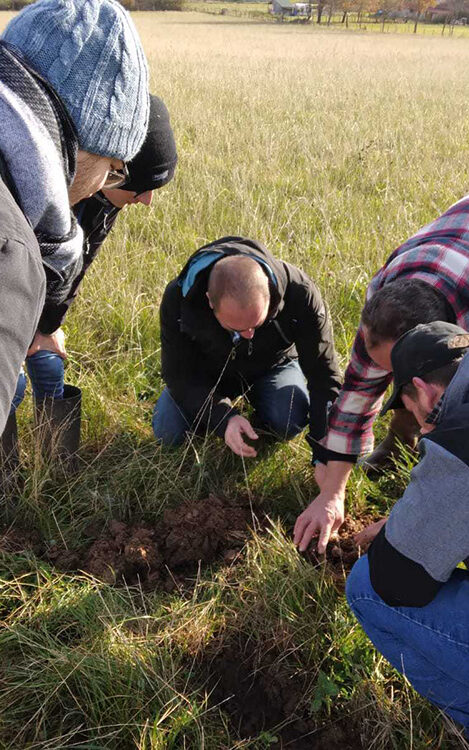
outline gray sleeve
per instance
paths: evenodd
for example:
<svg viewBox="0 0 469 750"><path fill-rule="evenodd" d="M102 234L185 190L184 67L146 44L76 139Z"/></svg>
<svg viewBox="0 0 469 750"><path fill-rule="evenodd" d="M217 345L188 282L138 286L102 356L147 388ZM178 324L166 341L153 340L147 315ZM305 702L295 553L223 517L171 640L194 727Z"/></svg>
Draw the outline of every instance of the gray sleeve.
<svg viewBox="0 0 469 750"><path fill-rule="evenodd" d="M432 440L422 439L421 443L422 459L412 472L410 483L401 499L396 503L390 515L385 528L385 534L389 543L403 555L422 566L433 579L442 582L447 581L455 567L469 555L469 470L466 463Z"/></svg>

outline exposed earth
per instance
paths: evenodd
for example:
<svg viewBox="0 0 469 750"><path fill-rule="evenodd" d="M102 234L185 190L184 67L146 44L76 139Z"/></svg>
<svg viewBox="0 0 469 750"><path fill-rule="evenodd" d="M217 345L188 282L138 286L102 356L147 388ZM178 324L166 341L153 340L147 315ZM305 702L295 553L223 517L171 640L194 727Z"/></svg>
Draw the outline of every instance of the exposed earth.
<svg viewBox="0 0 469 750"><path fill-rule="evenodd" d="M187 591L193 585L194 573L199 566L219 561L232 564L243 558L243 549L254 523L259 527L259 519L253 517L249 503L243 500L235 502L211 495L197 502L185 502L173 509L167 510L159 524L130 523L114 520L103 527L89 526L87 545L77 550L68 550L57 545L48 546L37 533L13 528L0 532L0 552L17 553L28 551L48 561L61 570L87 572L109 584L131 585L139 583L146 590L156 589ZM198 672L209 695L210 706L222 705L239 737L246 739L266 732L271 750L360 750L360 730L350 718L323 728L318 727L316 717L305 710L302 700L306 690L305 677L297 676L294 680L284 669L279 646L260 648L249 642L243 642L239 633L239 642L212 643L200 658ZM326 556L319 557L313 548L305 556L314 564L325 563L340 587L344 583L346 575L360 553L352 537L376 518L367 513L358 519L347 517L339 533L329 544ZM259 513L261 529L265 518Z"/></svg>
<svg viewBox="0 0 469 750"><path fill-rule="evenodd" d="M199 502L187 502L165 512L162 521L157 525L142 523L129 524L114 520L98 533L87 548L74 552L70 552L55 546L47 550L47 559L63 570L82 570L110 584L125 583L131 585L139 583L146 589L160 587L169 590L178 587L184 578L184 574L192 571L202 564L208 564L217 560L234 561L247 540L253 521L249 507L211 495Z"/></svg>
<svg viewBox="0 0 469 750"><path fill-rule="evenodd" d="M314 714L308 713L303 700L306 690L305 678L291 675L286 672L280 649L273 647L267 650L264 643L262 649L247 641L243 642L240 635L239 641L226 644L210 659L209 654L205 653L199 669L202 674L206 673L206 685L211 706L222 705L225 712L229 715L233 726L240 738L254 737L264 732L269 741L268 747L275 750L361 750L360 729L350 717L321 729Z"/></svg>
<svg viewBox="0 0 469 750"><path fill-rule="evenodd" d="M337 535L333 536L327 547L325 556L318 555L313 544L306 553L306 557L314 563L321 563L325 558L329 568L336 580L344 579L344 574L348 573L353 565L361 554L365 552L368 545L362 546L360 549L354 541L354 536L363 529L377 520L378 516L370 514L364 514L357 518L353 518L347 515Z"/></svg>
<svg viewBox="0 0 469 750"><path fill-rule="evenodd" d="M232 563L240 559L254 521L249 503L242 500L235 502L212 495L197 502L185 502L173 509L166 510L160 524L131 523L115 520L100 528L90 528L88 544L76 550L70 550L55 544L48 546L36 532L11 527L0 532L0 551L13 553L28 550L66 572L81 571L87 572L109 584L140 584L146 589L160 587L169 590L176 588L187 573L202 565L218 561ZM374 520L373 516L366 514L357 519L347 517L338 534L328 545L326 559L329 569L337 580L342 579L359 556L360 551L353 540L354 535ZM325 560L311 547L305 557L316 565Z"/></svg>

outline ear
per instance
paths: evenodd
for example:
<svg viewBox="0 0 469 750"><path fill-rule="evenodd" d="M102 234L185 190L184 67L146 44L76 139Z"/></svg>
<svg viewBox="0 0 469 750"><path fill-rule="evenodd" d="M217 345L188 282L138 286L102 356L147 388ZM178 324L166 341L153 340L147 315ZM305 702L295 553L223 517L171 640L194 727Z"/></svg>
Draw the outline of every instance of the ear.
<svg viewBox="0 0 469 750"><path fill-rule="evenodd" d="M214 309L213 306L213 304L211 302L210 297L208 292L206 292L206 295L209 305L212 310Z"/></svg>
<svg viewBox="0 0 469 750"><path fill-rule="evenodd" d="M423 409L428 413L432 411L439 398L439 389L433 384L426 383L422 378L414 377L411 382L417 390L418 400Z"/></svg>

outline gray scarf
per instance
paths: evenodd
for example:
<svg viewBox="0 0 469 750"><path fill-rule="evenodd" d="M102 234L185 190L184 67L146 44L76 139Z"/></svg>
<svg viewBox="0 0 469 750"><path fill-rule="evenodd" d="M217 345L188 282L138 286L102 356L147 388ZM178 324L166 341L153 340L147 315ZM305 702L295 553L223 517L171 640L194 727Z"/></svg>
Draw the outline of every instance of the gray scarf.
<svg viewBox="0 0 469 750"><path fill-rule="evenodd" d="M81 269L82 259L83 234L70 209L68 198L68 188L74 175L77 147L76 135L64 110L53 91L4 43L0 41L0 151L9 177L8 184L23 213L33 228L39 244L47 279L46 301L60 303L66 298L73 280Z"/></svg>

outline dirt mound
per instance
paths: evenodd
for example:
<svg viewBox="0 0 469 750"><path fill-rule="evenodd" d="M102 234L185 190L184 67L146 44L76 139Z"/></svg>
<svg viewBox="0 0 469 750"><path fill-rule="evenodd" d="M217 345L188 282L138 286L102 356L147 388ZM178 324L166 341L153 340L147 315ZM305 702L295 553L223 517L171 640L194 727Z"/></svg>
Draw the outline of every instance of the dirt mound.
<svg viewBox="0 0 469 750"><path fill-rule="evenodd" d="M7 529L0 531L0 552L13 553L17 554L23 552L32 552L40 557L44 552L44 545L38 533L34 531L24 530L26 529L8 527Z"/></svg>
<svg viewBox="0 0 469 750"><path fill-rule="evenodd" d="M206 673L210 706L221 706L223 711L228 714L234 729L241 739L247 739L263 732L272 734L269 746L273 750L280 750L287 747L291 750L358 750L362 747L357 728L347 719L324 728L319 725L314 716L308 713L303 700L306 686L305 679L287 674L283 667L282 654L270 651L262 656L254 652L254 648L245 644L230 644L208 662L200 665L202 673Z"/></svg>
<svg viewBox="0 0 469 750"><path fill-rule="evenodd" d="M183 565L197 564L199 560L205 563L211 562L224 551L228 553L232 548L237 549L245 544L248 525L251 519L249 509L230 504L214 495L197 503L185 503L173 510L167 510L164 516L163 523L166 530L164 551L165 563L171 568Z"/></svg>
<svg viewBox="0 0 469 750"><path fill-rule="evenodd" d="M221 559L228 563L235 561L247 538L251 516L248 508L236 505L225 499L211 495L198 502L186 502L174 509L166 511L160 524L153 526L141 523L132 525L115 520L99 532L94 528L94 541L84 550L72 552L55 546L48 550L47 559L62 570L70 571L80 569L108 583L142 584L147 588L161 587L168 591L178 587L185 578L178 573L194 570L200 563L205 564Z"/></svg>
<svg viewBox="0 0 469 750"><path fill-rule="evenodd" d="M355 535L367 526L377 520L377 516L370 514L364 514L357 519L347 516L337 535L332 538L327 547L326 552L326 559L332 572L336 578L343 579L345 574L349 572L351 568L360 555L364 553L365 549L357 546L354 540ZM324 556L318 555L316 549L313 545L306 553L306 557L316 564L320 563L324 560Z"/></svg>

